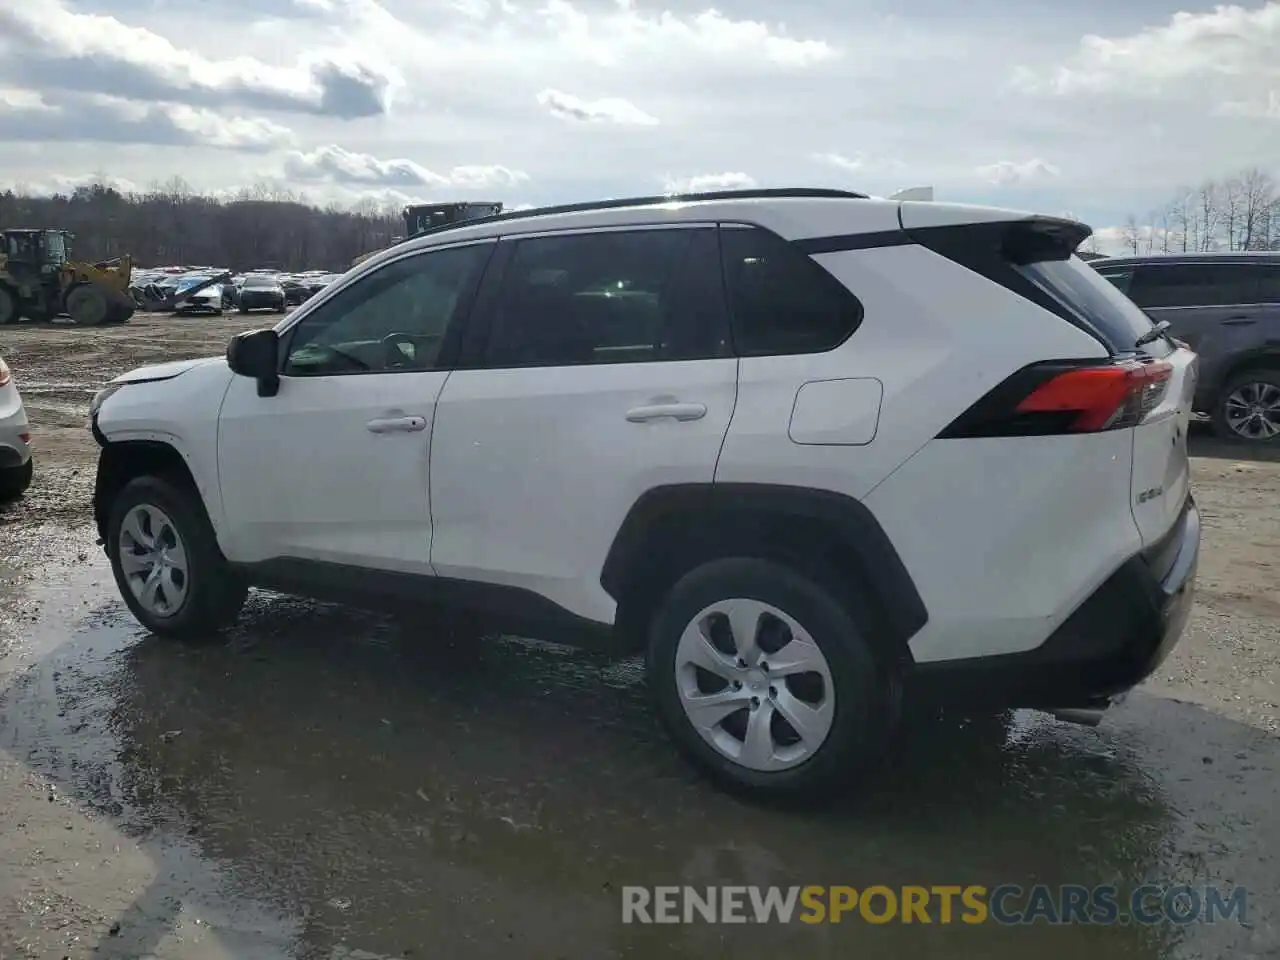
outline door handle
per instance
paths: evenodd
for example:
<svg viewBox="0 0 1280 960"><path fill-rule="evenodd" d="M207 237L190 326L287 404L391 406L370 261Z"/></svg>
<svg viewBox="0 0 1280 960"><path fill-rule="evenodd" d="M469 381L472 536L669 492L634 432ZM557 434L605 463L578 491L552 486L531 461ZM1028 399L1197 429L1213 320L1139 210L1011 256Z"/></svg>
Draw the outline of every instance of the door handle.
<svg viewBox="0 0 1280 960"><path fill-rule="evenodd" d="M694 403L662 403L635 407L627 411L626 418L628 422L641 423L668 418L680 421L697 421L706 415L707 409L704 404Z"/></svg>
<svg viewBox="0 0 1280 960"><path fill-rule="evenodd" d="M425 429L427 423L426 418L419 416L408 416L404 417L381 418L368 421L366 425L370 432L380 434L402 432L417 432Z"/></svg>
<svg viewBox="0 0 1280 960"><path fill-rule="evenodd" d="M1226 325L1240 326L1253 324L1257 322L1255 318L1242 315L1238 315L1223 320L1221 324Z"/></svg>

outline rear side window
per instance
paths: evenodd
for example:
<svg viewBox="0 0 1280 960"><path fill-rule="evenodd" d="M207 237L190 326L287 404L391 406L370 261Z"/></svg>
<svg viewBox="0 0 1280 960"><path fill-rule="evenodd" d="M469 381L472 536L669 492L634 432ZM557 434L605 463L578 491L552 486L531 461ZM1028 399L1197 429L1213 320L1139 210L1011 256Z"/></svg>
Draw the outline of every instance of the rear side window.
<svg viewBox="0 0 1280 960"><path fill-rule="evenodd" d="M1103 269L1098 270L1099 274L1123 293L1128 294L1129 288L1131 284L1133 273L1132 268L1113 268L1109 270Z"/></svg>
<svg viewBox="0 0 1280 960"><path fill-rule="evenodd" d="M1256 273L1250 265L1238 264L1179 264L1143 264L1136 269L1129 293L1136 303L1145 308L1210 306L1258 303Z"/></svg>
<svg viewBox="0 0 1280 960"><path fill-rule="evenodd" d="M810 257L773 233L759 228L726 225L721 231L725 281L733 323L734 344L740 355L806 354L830 350L842 343L857 329L864 313L860 302L845 286Z"/></svg>
<svg viewBox="0 0 1280 960"><path fill-rule="evenodd" d="M1258 298L1260 303L1280 304L1280 264L1271 265L1267 264L1255 268L1259 275L1259 291Z"/></svg>
<svg viewBox="0 0 1280 960"><path fill-rule="evenodd" d="M1136 340L1152 329L1152 321L1116 284L1074 255L1066 259L1048 260L1022 265L1016 268L1044 291L1074 312L1090 327L1097 331L1114 351L1132 350Z"/></svg>
<svg viewBox="0 0 1280 960"><path fill-rule="evenodd" d="M714 228L612 231L512 240L514 250L503 274L484 358L485 367L553 366L700 359L728 355L727 323L719 275Z"/></svg>

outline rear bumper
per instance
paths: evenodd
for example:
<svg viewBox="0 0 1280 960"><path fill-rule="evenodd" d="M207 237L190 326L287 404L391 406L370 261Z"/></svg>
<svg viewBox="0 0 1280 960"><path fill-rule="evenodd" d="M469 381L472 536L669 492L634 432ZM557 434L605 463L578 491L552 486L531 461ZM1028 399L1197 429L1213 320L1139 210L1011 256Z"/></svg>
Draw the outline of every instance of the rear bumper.
<svg viewBox="0 0 1280 960"><path fill-rule="evenodd" d="M1127 561L1084 602L1040 647L1018 654L925 663L916 668L910 685L919 697L943 702L1005 707L1068 708L1104 705L1150 676L1167 657L1185 630L1192 609L1201 538L1200 516L1193 499L1189 496L1178 522L1158 544Z"/></svg>

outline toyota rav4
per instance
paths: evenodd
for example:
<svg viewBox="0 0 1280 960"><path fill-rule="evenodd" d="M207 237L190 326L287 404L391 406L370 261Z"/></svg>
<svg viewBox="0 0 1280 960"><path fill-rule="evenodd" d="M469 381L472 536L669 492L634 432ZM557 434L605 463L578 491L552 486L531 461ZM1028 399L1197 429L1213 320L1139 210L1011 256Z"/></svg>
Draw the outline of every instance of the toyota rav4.
<svg viewBox="0 0 1280 960"><path fill-rule="evenodd" d="M658 714L684 754L722 784L763 795L813 792L853 773L884 744L903 705L919 697L1092 716L1149 674L1179 638L1191 607L1201 528L1189 488L1186 441L1197 359L1073 253L1090 228L1073 221L1002 210L790 188L636 199L524 211L437 228L371 257L274 327L236 335L223 357L155 365L118 377L93 399L90 421L101 448L95 495L96 521L124 602L143 625L160 636L198 635L234 621L251 586L379 607L462 608L498 628L580 644L607 636L616 649L644 653Z"/></svg>

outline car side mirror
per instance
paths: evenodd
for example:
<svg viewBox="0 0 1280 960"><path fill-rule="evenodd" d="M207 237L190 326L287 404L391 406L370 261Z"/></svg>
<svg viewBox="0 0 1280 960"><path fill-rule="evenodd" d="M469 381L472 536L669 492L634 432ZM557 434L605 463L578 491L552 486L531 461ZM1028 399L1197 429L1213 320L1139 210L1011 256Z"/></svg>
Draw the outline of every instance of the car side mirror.
<svg viewBox="0 0 1280 960"><path fill-rule="evenodd" d="M274 329L266 328L239 333L232 338L226 352L227 363L233 373L257 380L259 397L271 397L278 393L280 383L279 370L279 335Z"/></svg>

